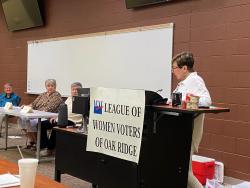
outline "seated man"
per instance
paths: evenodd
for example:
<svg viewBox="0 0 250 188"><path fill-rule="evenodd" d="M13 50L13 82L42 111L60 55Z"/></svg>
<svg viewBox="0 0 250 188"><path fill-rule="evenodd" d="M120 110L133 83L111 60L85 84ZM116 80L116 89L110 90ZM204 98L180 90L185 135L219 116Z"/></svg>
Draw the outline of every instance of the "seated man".
<svg viewBox="0 0 250 188"><path fill-rule="evenodd" d="M48 138L47 134L47 130L50 129L51 129L55 126L57 126L57 119L55 118L51 118L50 120L42 121L41 128L41 149L47 148L46 149L41 151L41 155L46 156L52 154L55 148L55 142L56 138L55 131L52 130L50 137ZM82 84L78 82L76 82L71 84L71 96L66 99L65 104L67 105L68 111L68 125L70 125L74 126L74 125L82 122L83 118L81 114L78 114L72 113L72 96L77 96L77 90L78 88L82 88Z"/></svg>
<svg viewBox="0 0 250 188"><path fill-rule="evenodd" d="M5 92L1 93L0 98L0 107L4 107L7 102L9 102L13 104L13 106L18 106L20 104L21 98L14 93L13 90L13 85L11 83L7 83L5 84L4 85L4 91ZM2 129L2 124L4 120L4 118L5 116L0 114L0 126Z"/></svg>

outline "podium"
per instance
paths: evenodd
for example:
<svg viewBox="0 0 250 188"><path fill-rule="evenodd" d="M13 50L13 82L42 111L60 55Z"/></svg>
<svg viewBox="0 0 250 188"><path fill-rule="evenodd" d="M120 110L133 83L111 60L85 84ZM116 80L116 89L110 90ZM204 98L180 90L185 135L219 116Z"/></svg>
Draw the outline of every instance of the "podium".
<svg viewBox="0 0 250 188"><path fill-rule="evenodd" d="M220 108L189 110L179 108L166 105L148 105L145 110L144 125L139 162L138 164L98 153L86 151L87 135L77 133L75 128L56 128L56 145L55 168L55 180L60 181L62 173L66 173L92 183L100 188L149 188L164 187L183 188L187 187L187 183L189 163L193 127L195 117L202 113L212 113L229 112L228 108Z"/></svg>

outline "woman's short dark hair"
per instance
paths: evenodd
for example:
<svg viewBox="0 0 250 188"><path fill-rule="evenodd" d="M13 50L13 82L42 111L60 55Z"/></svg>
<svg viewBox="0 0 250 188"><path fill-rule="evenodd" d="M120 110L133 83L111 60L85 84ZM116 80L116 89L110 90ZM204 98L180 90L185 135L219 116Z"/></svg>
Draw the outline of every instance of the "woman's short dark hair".
<svg viewBox="0 0 250 188"><path fill-rule="evenodd" d="M194 60L193 54L189 52L183 52L181 53L176 55L172 60L172 65L175 61L176 62L178 67L181 68L186 65L189 71L190 69L191 71L193 70Z"/></svg>

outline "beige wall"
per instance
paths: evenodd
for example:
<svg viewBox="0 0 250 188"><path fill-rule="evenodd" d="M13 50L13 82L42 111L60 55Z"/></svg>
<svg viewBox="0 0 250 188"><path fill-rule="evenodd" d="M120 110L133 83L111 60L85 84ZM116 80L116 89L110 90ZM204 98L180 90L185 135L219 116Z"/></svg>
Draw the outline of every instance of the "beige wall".
<svg viewBox="0 0 250 188"><path fill-rule="evenodd" d="M195 55L196 59L196 69L204 78L211 93L213 99L214 105L229 107L232 112L215 115L208 115L206 119L205 131L200 150L200 154L213 157L224 162L226 169L225 171L226 175L246 180L250 180L250 89L250 0L173 0L172 3L135 10L126 10L124 0L100 0L96 1L90 0L44 0L45 6L45 17L46 25L43 27L25 30L17 32L7 32L2 10L0 8L0 85L6 82L13 82L17 93L22 96L22 102L27 103L33 100L34 96L28 96L24 93L26 89L27 59L27 46L26 42L29 40L41 39L111 30L131 27L174 22L175 26L174 35L174 54L184 50L192 51ZM173 87L177 84L174 80Z"/></svg>

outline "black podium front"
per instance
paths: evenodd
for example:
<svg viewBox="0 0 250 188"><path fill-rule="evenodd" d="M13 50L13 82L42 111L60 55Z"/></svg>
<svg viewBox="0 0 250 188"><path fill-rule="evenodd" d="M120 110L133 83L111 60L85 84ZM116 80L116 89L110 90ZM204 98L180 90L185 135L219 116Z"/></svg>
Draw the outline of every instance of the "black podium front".
<svg viewBox="0 0 250 188"><path fill-rule="evenodd" d="M143 134L139 162L138 164L98 153L90 152L86 152L87 135L77 133L76 129L68 128L56 128L55 180L60 181L62 173L66 173L79 178L98 185L98 188L153 188L158 187L187 188L187 182L192 135L193 125L195 117L202 113L211 113L228 112L230 109L222 108L187 110L164 105L162 106L150 106L146 107Z"/></svg>

